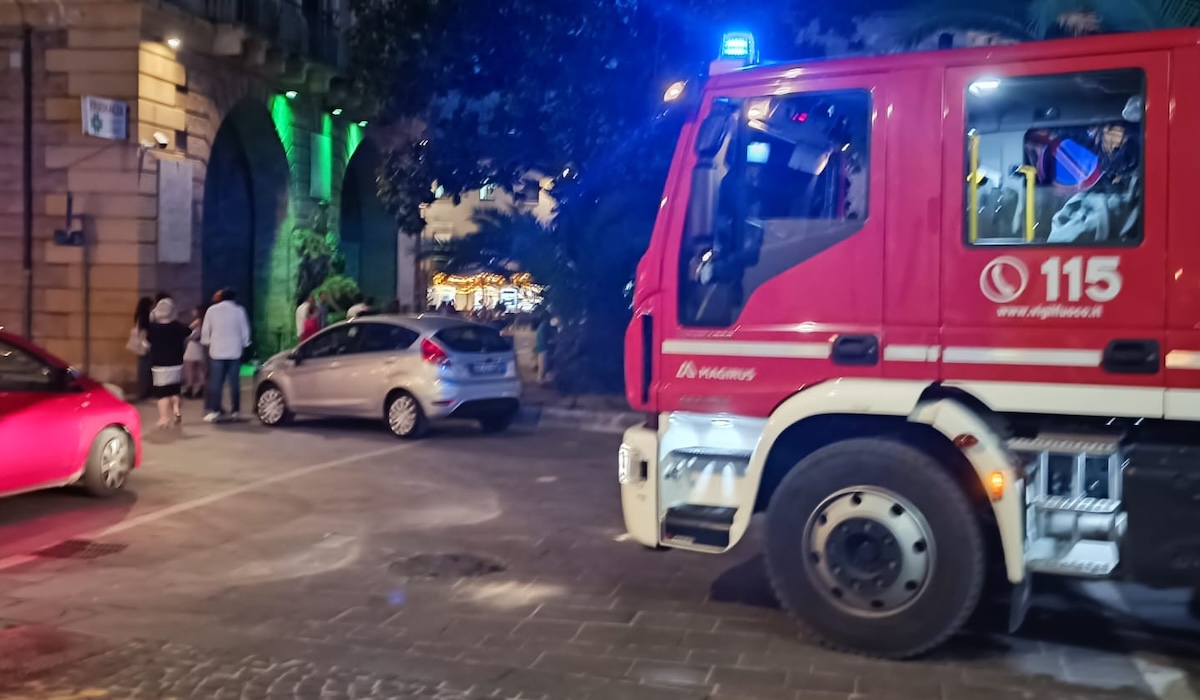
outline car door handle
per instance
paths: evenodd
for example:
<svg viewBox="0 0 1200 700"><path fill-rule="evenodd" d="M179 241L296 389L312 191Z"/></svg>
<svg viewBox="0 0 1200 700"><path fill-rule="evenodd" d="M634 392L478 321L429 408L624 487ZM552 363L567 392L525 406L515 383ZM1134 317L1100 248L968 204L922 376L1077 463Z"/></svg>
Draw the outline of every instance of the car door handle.
<svg viewBox="0 0 1200 700"><path fill-rule="evenodd" d="M873 335L841 335L834 341L831 353L831 358L834 364L852 366L869 366L879 364L879 345L878 338Z"/></svg>
<svg viewBox="0 0 1200 700"><path fill-rule="evenodd" d="M1106 347L1102 356L1102 368L1108 373L1137 374L1155 374L1159 372L1161 361L1161 355L1160 346L1158 340L1140 339L1118 339L1110 342Z"/></svg>

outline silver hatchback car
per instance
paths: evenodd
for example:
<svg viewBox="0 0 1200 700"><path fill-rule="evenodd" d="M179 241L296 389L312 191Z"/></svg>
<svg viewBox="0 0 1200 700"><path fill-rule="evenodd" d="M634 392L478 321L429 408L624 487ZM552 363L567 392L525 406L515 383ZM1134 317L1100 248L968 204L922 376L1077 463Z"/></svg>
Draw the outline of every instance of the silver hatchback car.
<svg viewBox="0 0 1200 700"><path fill-rule="evenodd" d="M406 316L371 315L332 325L292 350L275 355L264 363L255 375L256 413L263 424L270 426L286 425L296 414L382 418L395 436L412 439L424 435L432 420L446 418L477 419L486 432L506 430L518 413L521 386L511 342L489 326L438 315Z"/></svg>

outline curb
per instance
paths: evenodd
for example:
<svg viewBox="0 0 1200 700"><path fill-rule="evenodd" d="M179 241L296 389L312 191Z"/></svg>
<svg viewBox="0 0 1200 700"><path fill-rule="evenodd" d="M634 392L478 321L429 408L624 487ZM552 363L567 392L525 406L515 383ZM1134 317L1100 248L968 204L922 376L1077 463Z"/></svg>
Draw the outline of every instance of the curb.
<svg viewBox="0 0 1200 700"><path fill-rule="evenodd" d="M534 429L543 428L576 430L609 434L623 434L626 429L644 420L642 414L625 411L611 411L562 408L558 407L534 405L522 405L516 424Z"/></svg>

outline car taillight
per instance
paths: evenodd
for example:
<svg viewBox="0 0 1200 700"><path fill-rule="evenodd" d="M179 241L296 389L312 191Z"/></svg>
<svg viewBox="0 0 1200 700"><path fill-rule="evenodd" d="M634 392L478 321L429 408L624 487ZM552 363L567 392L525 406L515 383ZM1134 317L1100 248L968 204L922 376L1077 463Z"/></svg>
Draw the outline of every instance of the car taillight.
<svg viewBox="0 0 1200 700"><path fill-rule="evenodd" d="M448 364L449 358L446 352L439 346L428 338L422 340L421 345L421 351L423 360L428 363L438 365L443 365Z"/></svg>

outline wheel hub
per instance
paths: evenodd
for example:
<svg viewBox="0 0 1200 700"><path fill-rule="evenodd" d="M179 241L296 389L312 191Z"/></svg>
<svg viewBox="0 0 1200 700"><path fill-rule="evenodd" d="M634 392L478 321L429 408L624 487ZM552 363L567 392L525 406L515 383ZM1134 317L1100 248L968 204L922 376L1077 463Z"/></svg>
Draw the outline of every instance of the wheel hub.
<svg viewBox="0 0 1200 700"><path fill-rule="evenodd" d="M282 394L276 389L268 389L259 397L259 411L260 415L269 425L277 422L283 417L284 409L284 404Z"/></svg>
<svg viewBox="0 0 1200 700"><path fill-rule="evenodd" d="M867 518L852 518L835 527L829 535L825 545L825 559L834 576L842 586L855 590L883 589L894 584L900 573L903 556L895 536L887 527Z"/></svg>
<svg viewBox="0 0 1200 700"><path fill-rule="evenodd" d="M925 517L902 497L886 489L863 486L845 490L833 495L818 507L809 520L805 534L808 572L820 592L837 606L855 614L877 615L894 613L906 607L922 593L933 570L933 541Z"/></svg>
<svg viewBox="0 0 1200 700"><path fill-rule="evenodd" d="M390 408L388 417L391 429L397 434L403 435L409 433L413 428L416 422L416 406L413 400L405 395L393 402Z"/></svg>
<svg viewBox="0 0 1200 700"><path fill-rule="evenodd" d="M110 488L118 488L123 484L130 467L130 458L131 454L124 438L114 437L107 442L102 449L100 461L101 465L101 472L105 485Z"/></svg>

